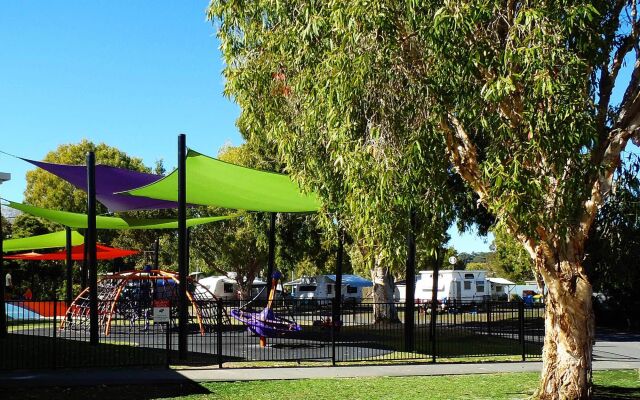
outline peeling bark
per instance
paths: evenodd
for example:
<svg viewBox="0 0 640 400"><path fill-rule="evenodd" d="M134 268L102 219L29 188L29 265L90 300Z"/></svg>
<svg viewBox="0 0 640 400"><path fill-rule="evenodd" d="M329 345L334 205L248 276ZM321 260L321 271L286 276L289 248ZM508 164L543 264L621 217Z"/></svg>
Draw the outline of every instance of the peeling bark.
<svg viewBox="0 0 640 400"><path fill-rule="evenodd" d="M546 307L545 320L545 337L543 353L543 366L540 385L534 398L543 399L590 399L592 394L591 377L592 350L594 337L594 322L592 304L592 286L587 280L580 262L581 247L578 243L568 247L579 251L567 253L561 250L553 252L555 257L551 258L549 248L539 247L536 259L536 267L543 277L548 290L545 300Z"/></svg>

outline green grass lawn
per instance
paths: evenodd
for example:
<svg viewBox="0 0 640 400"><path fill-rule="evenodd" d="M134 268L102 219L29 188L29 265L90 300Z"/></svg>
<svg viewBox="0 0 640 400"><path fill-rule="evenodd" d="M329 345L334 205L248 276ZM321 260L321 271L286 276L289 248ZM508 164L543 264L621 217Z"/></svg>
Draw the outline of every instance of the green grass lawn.
<svg viewBox="0 0 640 400"><path fill-rule="evenodd" d="M284 399L294 400L331 399L367 400L384 399L525 399L533 393L539 377L539 373L514 373L510 374L499 374L429 377L395 377L274 381L235 382L171 385L137 386L112 386L61 388L42 388L0 389L0 399L38 399L45 398L88 399L110 398L115 399L150 399L173 398L201 400L234 400L249 399L253 400ZM595 399L640 399L640 388L639 371L635 370L594 372Z"/></svg>

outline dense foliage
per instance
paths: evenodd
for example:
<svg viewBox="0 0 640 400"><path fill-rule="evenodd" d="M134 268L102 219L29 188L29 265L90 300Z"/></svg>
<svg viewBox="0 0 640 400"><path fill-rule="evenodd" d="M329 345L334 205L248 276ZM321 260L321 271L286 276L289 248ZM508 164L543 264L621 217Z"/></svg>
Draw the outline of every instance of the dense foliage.
<svg viewBox="0 0 640 400"><path fill-rule="evenodd" d="M582 266L585 242L597 211L610 192L614 172L620 161L620 153L632 136L638 139L640 118L640 28L636 1L474 1L277 1L233 2L213 0L208 14L220 23L219 35L226 62L227 91L243 108L239 123L245 137L276 150L288 169L306 187L318 191L325 202L327 215L333 215L351 231L367 260L371 253L390 257L401 252L406 210L414 208L425 221L422 225L438 243L451 208L447 179L452 168L495 218L499 227L517 239L535 261L534 267L549 288L545 363L539 398L585 398L590 396L591 343L593 334L590 284ZM618 77L626 56L634 60L630 79L622 83ZM614 85L623 86L622 100L611 102Z"/></svg>
<svg viewBox="0 0 640 400"><path fill-rule="evenodd" d="M586 245L587 256L585 264L596 293L596 322L621 328L640 327L640 300L637 289L640 285L640 269L637 264L640 259L640 177L638 173L640 165L636 157L636 162L620 173L616 183L616 188L599 212Z"/></svg>

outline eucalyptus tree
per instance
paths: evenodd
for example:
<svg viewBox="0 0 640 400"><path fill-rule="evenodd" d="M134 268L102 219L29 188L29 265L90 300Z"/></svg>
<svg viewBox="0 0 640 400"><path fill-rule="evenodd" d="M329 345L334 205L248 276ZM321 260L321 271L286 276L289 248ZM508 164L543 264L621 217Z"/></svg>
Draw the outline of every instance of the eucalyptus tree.
<svg viewBox="0 0 640 400"><path fill-rule="evenodd" d="M502 228L493 229L495 252L490 261L490 269L499 273L500 275L519 283L523 283L527 280L532 280L537 279L539 286L543 286L543 282L535 277L533 261L529 254L522 244Z"/></svg>
<svg viewBox="0 0 640 400"><path fill-rule="evenodd" d="M393 271L404 267L406 235L410 210L414 210L420 218L420 232L431 249L440 247L452 215L452 207L439 199L448 195L449 173L444 144L437 136L426 134L422 121L429 116L424 110L406 105L421 102L420 92L399 90L408 86L410 82L394 68L393 61L379 53L364 51L354 56L348 42L334 36L330 23L332 3L296 2L274 3L266 2L232 3L213 1L209 18L219 18L221 25L220 36L228 67L225 71L227 82L226 90L239 104L242 110L238 125L247 142L257 147L271 149L284 164L287 170L304 188L314 190L323 200L324 208L318 215L327 234L337 238L337 230L344 230L353 240L352 262L366 264L374 283L374 301L384 303L393 302ZM398 320L394 307L375 307L376 320ZM437 154L439 162L434 164L431 153ZM338 15L339 24L348 22Z"/></svg>
<svg viewBox="0 0 640 400"><path fill-rule="evenodd" d="M548 290L543 370L537 398L589 398L591 394L591 354L594 331L591 299L592 289L582 264L585 241L598 209L610 192L613 173L620 162L620 153L632 137L638 138L640 75L637 2L621 0L591 1L444 0L408 1L278 1L230 2L214 0L209 10L210 17L219 19L222 50L227 62L227 91L243 107L239 123L245 134L277 147L295 178L319 192L330 208L363 240L363 248L375 254L374 241L385 242L389 236L380 233L398 229L397 206L411 204L429 211L428 200L443 196L423 196L439 186L446 159L502 227L525 246ZM626 57L630 61L631 77L619 75ZM614 100L613 87L621 87L622 100Z"/></svg>
<svg viewBox="0 0 640 400"><path fill-rule="evenodd" d="M4 215L0 215L1 222L2 226L2 239L7 239L12 237L12 225L9 221Z"/></svg>

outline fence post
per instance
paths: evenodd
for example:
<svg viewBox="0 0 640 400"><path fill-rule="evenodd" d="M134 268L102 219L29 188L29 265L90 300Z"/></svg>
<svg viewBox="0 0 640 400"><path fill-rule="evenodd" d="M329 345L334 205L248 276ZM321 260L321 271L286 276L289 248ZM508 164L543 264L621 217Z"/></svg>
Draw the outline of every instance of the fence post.
<svg viewBox="0 0 640 400"><path fill-rule="evenodd" d="M168 368L170 367L171 359L171 309L170 307L169 316L169 322L166 323L165 328L166 336L165 340L166 350L166 367Z"/></svg>
<svg viewBox="0 0 640 400"><path fill-rule="evenodd" d="M492 314L491 316L492 310L491 301L487 301L487 328L488 336L491 336L492 332L491 327Z"/></svg>
<svg viewBox="0 0 640 400"><path fill-rule="evenodd" d="M222 299L217 299L217 309L216 328L217 338L217 359L219 368L223 368L223 357L222 353L223 351L222 344L223 334L222 336L223 320L223 303Z"/></svg>
<svg viewBox="0 0 640 400"><path fill-rule="evenodd" d="M332 365L335 366L336 364L336 350L335 329L335 322L333 319L331 322L330 331L332 347ZM332 309L335 310L336 304L335 304L337 300L334 297L332 300Z"/></svg>
<svg viewBox="0 0 640 400"><path fill-rule="evenodd" d="M57 296L54 296L53 313L53 347L52 368L56 370L57 358Z"/></svg>
<svg viewBox="0 0 640 400"><path fill-rule="evenodd" d="M459 307L460 308L457 303L457 299L454 299L453 304L453 315L454 327L457 327L457 315L459 311Z"/></svg>
<svg viewBox="0 0 640 400"><path fill-rule="evenodd" d="M518 316L519 324L519 337L522 348L522 361L526 361L526 354L525 331L525 321L524 302L520 301L518 304L518 310L519 318Z"/></svg>

